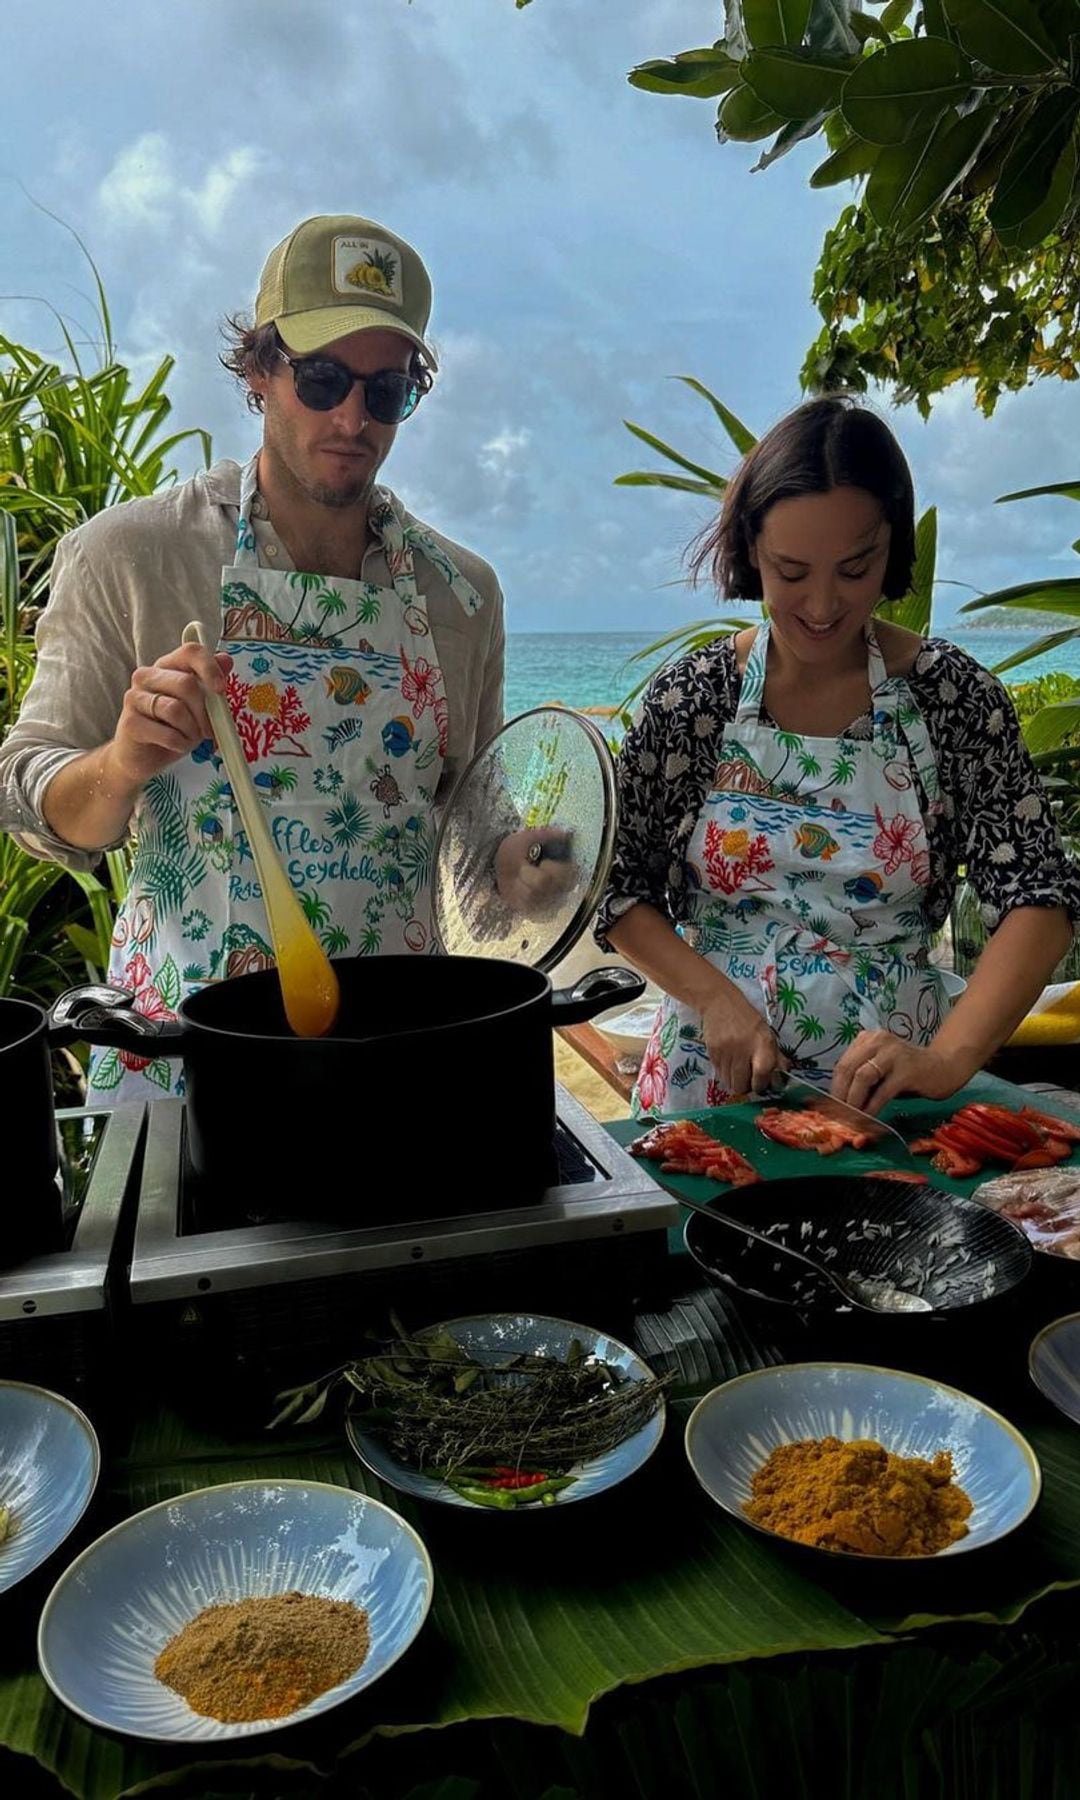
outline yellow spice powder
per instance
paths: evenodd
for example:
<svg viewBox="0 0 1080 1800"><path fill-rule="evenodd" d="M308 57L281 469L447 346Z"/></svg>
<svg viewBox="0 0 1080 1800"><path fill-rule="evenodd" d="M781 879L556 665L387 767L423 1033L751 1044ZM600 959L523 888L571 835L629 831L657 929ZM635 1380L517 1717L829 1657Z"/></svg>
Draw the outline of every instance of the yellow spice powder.
<svg viewBox="0 0 1080 1800"><path fill-rule="evenodd" d="M798 1542L831 1550L878 1556L913 1556L933 1554L966 1535L973 1507L969 1496L955 1483L951 1453L942 1450L929 1460L896 1456L872 1439L843 1442L832 1436L784 1445L774 1450L751 1479L751 1500L743 1509L751 1521Z"/></svg>

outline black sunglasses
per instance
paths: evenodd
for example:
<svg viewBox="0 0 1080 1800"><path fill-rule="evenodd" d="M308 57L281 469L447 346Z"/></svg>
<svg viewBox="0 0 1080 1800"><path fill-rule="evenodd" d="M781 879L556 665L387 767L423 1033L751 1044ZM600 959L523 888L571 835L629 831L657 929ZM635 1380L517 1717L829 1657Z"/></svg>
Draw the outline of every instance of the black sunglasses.
<svg viewBox="0 0 1080 1800"><path fill-rule="evenodd" d="M297 397L306 408L322 412L331 410L342 404L356 383L361 386L367 411L375 422L387 425L399 424L413 413L421 397L431 389L432 379L426 370L405 371L390 369L359 375L334 358L315 355L294 358L279 348L278 355L291 368Z"/></svg>

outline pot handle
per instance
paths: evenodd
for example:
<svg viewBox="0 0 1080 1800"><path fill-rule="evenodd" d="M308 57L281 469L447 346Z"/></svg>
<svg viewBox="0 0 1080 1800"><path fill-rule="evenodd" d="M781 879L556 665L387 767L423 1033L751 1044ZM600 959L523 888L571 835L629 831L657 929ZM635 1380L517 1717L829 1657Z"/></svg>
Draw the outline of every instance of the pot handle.
<svg viewBox="0 0 1080 1800"><path fill-rule="evenodd" d="M605 967L591 971L570 989L557 990L552 993L552 1022L555 1030L588 1021L617 1004L634 1002L646 991L646 981L642 976L625 967Z"/></svg>
<svg viewBox="0 0 1080 1800"><path fill-rule="evenodd" d="M183 1025L177 1020L152 1019L134 1010L135 995L130 991L107 985L95 984L68 990L55 1002L49 1016L49 1037L52 1044L64 1044L80 1040L97 1047L115 1048L141 1057L149 1054L182 1055L186 1035Z"/></svg>

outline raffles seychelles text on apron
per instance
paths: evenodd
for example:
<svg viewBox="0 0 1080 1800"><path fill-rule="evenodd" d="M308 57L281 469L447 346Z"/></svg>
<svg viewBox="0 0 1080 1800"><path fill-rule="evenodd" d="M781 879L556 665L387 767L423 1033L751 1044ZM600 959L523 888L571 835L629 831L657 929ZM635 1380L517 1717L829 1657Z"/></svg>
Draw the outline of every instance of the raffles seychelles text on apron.
<svg viewBox="0 0 1080 1800"><path fill-rule="evenodd" d="M721 759L703 803L686 857L690 917L679 933L735 984L772 1026L782 1050L795 1061L830 1070L861 1030L882 1028L914 1044L930 1042L946 1007L942 983L928 960L930 934L924 910L930 860L921 801L933 808L938 792L936 764L924 721L905 680L888 676L872 627L866 632L872 727L869 738L815 737L783 731L761 717L770 629L767 623L755 634L734 718L723 734ZM633 1104L639 1117L720 1104L726 1097L707 1057L700 1016L668 996L659 1012L639 1073Z"/></svg>
<svg viewBox="0 0 1080 1800"><path fill-rule="evenodd" d="M479 595L425 532L403 521L392 494L376 488L368 521L383 548L393 586L260 567L251 521L258 459L243 471L235 564L223 568L221 648L234 658L227 695L257 790L268 812L274 842L306 913L327 951L334 956L431 951L430 889L434 799L446 750L448 711L425 602L414 576L413 550L428 556L469 614L483 604ZM136 849L129 892L115 924L109 979L135 992L137 1010L153 1018L172 1018L185 996L205 984L273 965L261 890L221 760L209 739L146 784L133 818ZM111 1105L184 1092L181 1062L108 1050L94 1053L89 1084L91 1104Z"/></svg>

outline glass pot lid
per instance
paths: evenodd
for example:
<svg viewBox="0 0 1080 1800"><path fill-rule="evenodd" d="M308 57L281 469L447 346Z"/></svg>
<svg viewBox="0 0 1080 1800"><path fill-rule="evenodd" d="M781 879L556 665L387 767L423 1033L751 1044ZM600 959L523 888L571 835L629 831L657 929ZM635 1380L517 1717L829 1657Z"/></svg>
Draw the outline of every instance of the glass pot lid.
<svg viewBox="0 0 1080 1800"><path fill-rule="evenodd" d="M609 873L616 825L615 771L612 755L600 731L579 713L547 705L525 713L508 723L474 758L457 783L444 810L434 852L433 916L435 935L443 952L524 962L546 973L573 948L593 918Z"/></svg>

